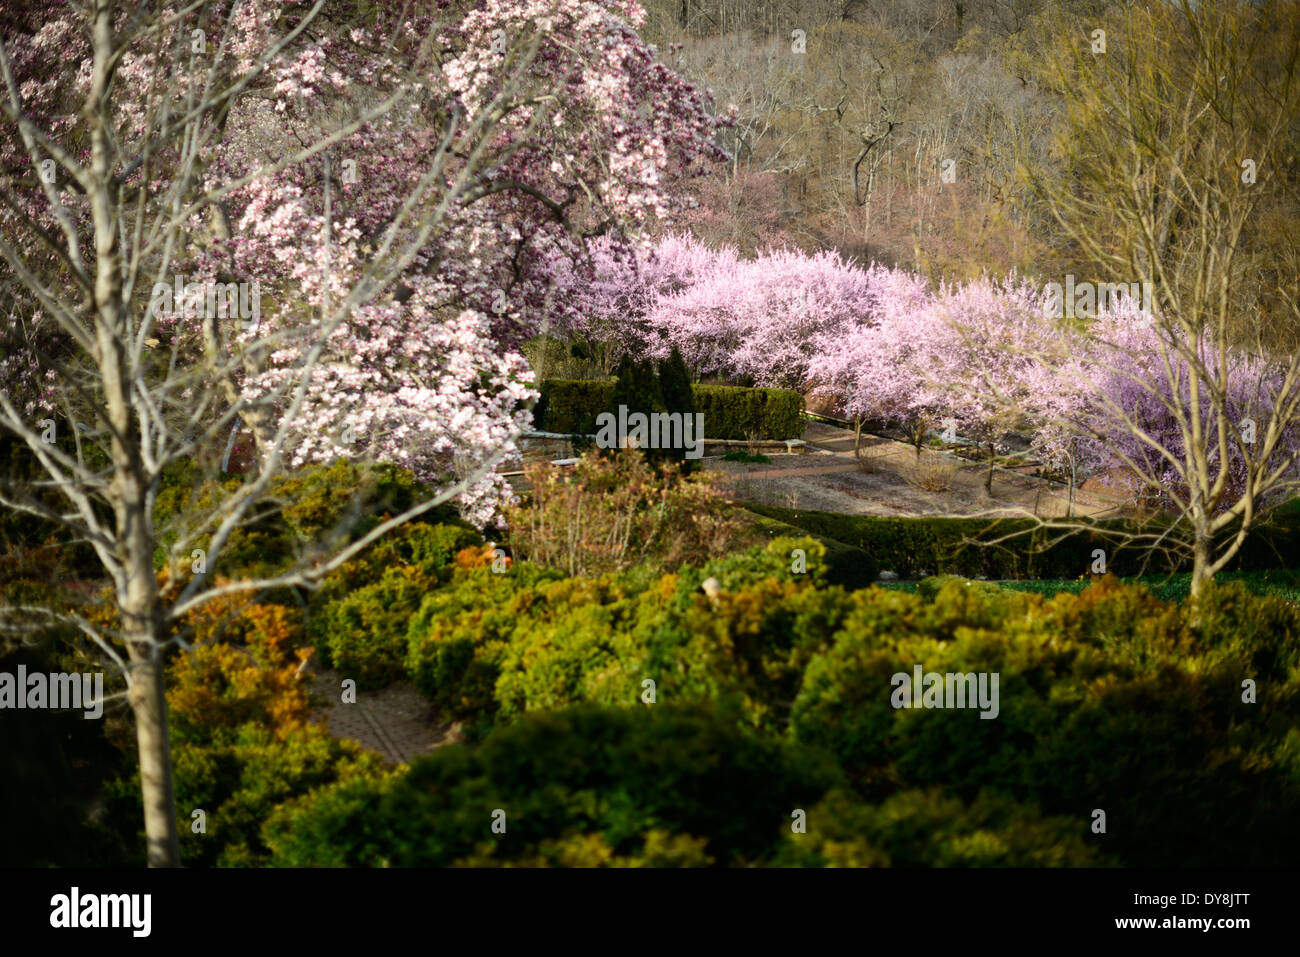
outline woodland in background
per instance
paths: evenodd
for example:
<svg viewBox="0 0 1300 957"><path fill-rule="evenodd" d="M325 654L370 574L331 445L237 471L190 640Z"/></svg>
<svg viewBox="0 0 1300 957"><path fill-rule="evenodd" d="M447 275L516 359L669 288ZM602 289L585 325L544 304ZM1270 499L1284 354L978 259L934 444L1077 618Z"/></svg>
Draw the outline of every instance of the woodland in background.
<svg viewBox="0 0 1300 957"><path fill-rule="evenodd" d="M1065 178L1071 151L1063 102L1046 67L1051 57L1071 49L1088 51L1092 28L1106 29L1112 44L1124 35L1123 5L1095 0L865 0L752 3L723 0L647 0L644 37L664 48L680 43L666 57L686 77L712 90L720 109L734 103L739 113L721 140L733 156L728 171L691 184L701 204L689 220L692 233L707 243L728 242L747 252L787 243L809 250L832 247L853 258L900 267L950 281L1015 271L1043 277L1087 276L1097 264L1067 237L1026 187L1017 164L1056 164ZM1297 211L1293 197L1264 212L1253 249L1278 269L1296 265L1288 228ZM1279 24L1295 22L1295 5L1274 3ZM1295 177L1299 123L1291 129L1290 176ZM805 53L795 53L797 30L803 31ZM947 160L955 181L941 180Z"/></svg>

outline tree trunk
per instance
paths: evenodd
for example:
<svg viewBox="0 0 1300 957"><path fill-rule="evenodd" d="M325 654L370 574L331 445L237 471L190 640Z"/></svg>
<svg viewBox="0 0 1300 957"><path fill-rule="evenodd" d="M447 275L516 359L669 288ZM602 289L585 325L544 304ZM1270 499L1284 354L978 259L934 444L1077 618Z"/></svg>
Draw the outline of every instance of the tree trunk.
<svg viewBox="0 0 1300 957"><path fill-rule="evenodd" d="M95 268L93 298L95 353L106 417L111 428L110 451L112 478L105 495L114 515L115 563L120 563L116 598L131 668L128 699L135 716L149 866L179 866L179 851L162 671L165 634L157 577L152 564L156 543L150 511L152 499L149 472L142 454L141 426L133 404L144 379L130 357L131 330L121 284L125 270L119 240L126 231L121 222L121 198L112 178L116 145L110 141L116 121L108 100L118 52L114 41L113 3L94 3L92 29L93 69L83 114L90 120L91 184L87 191L94 230Z"/></svg>
<svg viewBox="0 0 1300 957"><path fill-rule="evenodd" d="M180 867L173 775L165 693L164 648L168 635L161 608L161 595L151 560L156 544L146 506L147 490L136 476L127 471L118 480L118 537L127 547L129 574L124 594L118 596L123 634L130 658L131 683L128 698L135 719L149 867Z"/></svg>
<svg viewBox="0 0 1300 957"><path fill-rule="evenodd" d="M153 867L179 867L180 861L173 778L164 684L162 654L152 642L150 650L132 663L132 685L128 698L135 717L141 781L141 789L148 854L148 866Z"/></svg>
<svg viewBox="0 0 1300 957"><path fill-rule="evenodd" d="M1073 512L1074 508L1077 484L1077 464L1074 454L1070 455L1070 481L1067 504L1067 519L1073 518Z"/></svg>
<svg viewBox="0 0 1300 957"><path fill-rule="evenodd" d="M1193 544L1193 566L1190 585L1190 597L1194 606L1203 594L1205 586L1213 580L1209 572L1211 561L1210 541L1207 535L1198 528L1195 533L1196 537Z"/></svg>
<svg viewBox="0 0 1300 957"><path fill-rule="evenodd" d="M987 493L991 495L994 471L995 450L995 446L991 443L989 447L989 453L988 466L984 486Z"/></svg>

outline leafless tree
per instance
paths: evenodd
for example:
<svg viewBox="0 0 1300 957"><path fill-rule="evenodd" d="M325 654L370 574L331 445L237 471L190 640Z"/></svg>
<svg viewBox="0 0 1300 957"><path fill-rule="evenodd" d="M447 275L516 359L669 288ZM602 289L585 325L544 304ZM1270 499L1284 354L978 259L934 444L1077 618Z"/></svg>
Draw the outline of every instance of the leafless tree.
<svg viewBox="0 0 1300 957"><path fill-rule="evenodd" d="M0 252L19 288L54 324L62 351L43 352L49 335L19 335L52 374L57 402L81 423L73 450L52 442L6 389L0 391L0 428L21 440L46 476L41 488L9 484L0 489L0 504L59 524L93 548L114 592L120 625L111 631L75 613L69 619L125 676L136 728L150 866L177 865L179 856L163 677L164 660L186 615L215 596L286 586L309 586L401 523L453 497L497 464L488 460L471 476L380 524L352 543L313 556L274 576L215 584L212 572L235 531L252 520L273 479L284 471L288 431L330 334L357 308L385 292L459 205L481 189L493 134L514 99L537 47L536 37L511 45L516 68L486 108L471 116L448 106L419 184L403 200L356 282L310 321L307 341L269 334L240 343L231 330L210 322L200 362L189 365L157 351L152 310L143 309L140 294L167 271L178 252L204 240L195 222L226 230L222 201L234 191L297 164L324 162L324 153L367 123L422 97L418 78L438 52L428 46L405 53L405 74L319 121L320 134L303 143L278 143L273 159L243 178L214 185L205 180L203 158L224 135L230 114L273 84L267 64L320 21L324 0L318 1L245 69L231 69L232 21L206 40L217 54L153 77L139 136L126 133L118 106L129 82L118 73L124 53L189 47L189 28L205 4L191 4L179 13L151 3L131 12L111 0L84 4L92 67L76 129L88 160L59 145L67 138L30 120L4 44L0 44L3 114L24 143L31 169L0 184L8 216L0 236ZM206 570L164 589L152 565L158 538L152 515L161 475L168 465L224 442L233 424L254 424L261 444L256 474L212 506L205 518ZM300 363L267 400L283 412L276 423L231 384L274 350L307 342ZM84 202L79 219L62 204L49 177L40 175L51 161ZM38 184L58 222L48 230L24 203L23 184ZM49 608L9 608L11 614L50 615ZM57 264L50 270L36 265L42 252ZM132 184L164 182L160 192Z"/></svg>
<svg viewBox="0 0 1300 957"><path fill-rule="evenodd" d="M1171 502L1176 529L1192 556L1192 596L1234 558L1268 509L1295 492L1300 422L1300 317L1295 264L1300 258L1294 231L1278 231L1279 212L1297 209L1296 116L1300 114L1300 8L1290 2L1267 8L1240 0L1181 1L1167 4L1130 4L1092 29L1105 29L1105 51L1071 19L1060 20L1060 44L1044 66L1043 79L1067 106L1057 140L1059 162L1050 165L1022 156L1022 173L1039 201L1098 274L1093 280L1152 288L1157 355L1148 369L1126 363L1122 344L1093 337L1083 357L1097 382L1113 383L1096 394L1093 419L1063 422L1083 438L1132 437L1118 453L1137 488ZM1133 396L1146 396L1176 424L1177 440L1162 439L1135 409ZM1235 396L1232 383L1247 368L1268 369Z"/></svg>

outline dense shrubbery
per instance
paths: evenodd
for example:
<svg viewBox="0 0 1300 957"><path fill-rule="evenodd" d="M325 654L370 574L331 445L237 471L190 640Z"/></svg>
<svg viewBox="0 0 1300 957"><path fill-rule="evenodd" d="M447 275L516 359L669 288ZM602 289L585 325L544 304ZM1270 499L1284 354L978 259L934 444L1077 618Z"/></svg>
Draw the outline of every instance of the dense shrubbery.
<svg viewBox="0 0 1300 957"><path fill-rule="evenodd" d="M1273 865L1285 864L1300 835L1300 615L1291 602L1220 585L1184 608L1107 577L1080 593L1047 597L948 576L926 579L912 593L832 585L861 551L793 536L711 557L706 542L578 577L521 558L506 566L464 526L414 523L367 549L301 603L236 595L193 611L179 635L193 646L167 666L182 855L189 864L768 865L816 866ZM314 647L363 687L408 675L444 718L463 722L470 738L398 772L311 722L301 665ZM132 743L107 722L108 738L62 741L37 789L47 807L10 809L48 823L100 801L102 818L69 832L86 853L57 851L58 860L134 860L141 844L138 782L111 758ZM926 672L998 674L998 717L982 720L979 709L894 709L891 677L917 665ZM296 489L307 501L281 508L270 544L351 525L324 469ZM600 502L633 487L640 507L657 487L639 455L623 455L601 467L644 470L643 481L602 485L594 472L587 493ZM0 582L10 602L69 603L23 573ZM918 522L909 546L929 561L961 524ZM5 763L21 769L48 743L23 738ZM54 627L42 639L66 657L70 638ZM89 757L109 783L88 782L76 768ZM24 844L15 859L39 864L57 859ZM584 512L555 508L556 527L571 529ZM507 813L509 840L490 831L496 808ZM1107 834L1089 830L1095 807L1107 812ZM111 628L111 609L86 608L93 621ZM206 812L206 834L187 827L196 808ZM791 814L806 811L807 833L791 831ZM1257 704L1242 701L1245 680L1256 682Z"/></svg>
<svg viewBox="0 0 1300 957"><path fill-rule="evenodd" d="M307 607L306 627L297 644L314 646L323 664L344 668L361 688L377 687L402 676L407 622L427 593L445 579L458 551L482 542L479 534L444 507L383 537L325 579L310 593L296 596L287 590L268 596L265 600ZM389 466L360 466L340 460L330 465L304 468L275 481L261 518L235 533L217 563L217 570L234 578L273 573L288 567L309 548L353 542L389 515L410 508L424 492L409 472ZM204 502L216 490L211 483L194 486L194 474L182 467L163 484L155 514L161 538L169 547L179 529L193 529L204 515ZM167 547L160 547L157 564L162 569L168 562ZM180 556L182 573L189 561L188 554ZM232 477L224 482L232 488L241 480Z"/></svg>
<svg viewBox="0 0 1300 957"><path fill-rule="evenodd" d="M707 385L690 386L696 410L704 415L705 436L712 439L786 439L798 437L802 432L803 397L791 390ZM551 432L593 434L597 432L597 418L601 413L616 408L614 380L552 380L542 382L540 399L534 413L538 428Z"/></svg>
<svg viewBox="0 0 1300 957"><path fill-rule="evenodd" d="M708 709L664 705L640 711L587 707L530 718L494 734L478 748L453 745L417 762L403 779L340 785L326 790L282 814L268 828L275 864L286 866L548 866L699 866L763 861L777 851L795 808L813 805L839 778L835 767L821 755L741 730L732 719ZM491 831L495 810L505 812L503 837Z"/></svg>
<svg viewBox="0 0 1300 957"><path fill-rule="evenodd" d="M210 602L189 615L177 633L191 649L174 655L167 666L168 703L182 859L190 865L257 865L266 862L260 829L276 806L326 784L382 774L381 759L307 721L311 711L303 665L315 644L364 686L403 675L408 619L459 558L467 568L481 552L481 538L442 508L433 517L453 524L410 523L366 549L309 595L306 607L287 589L267 596L233 595ZM48 723L56 738L31 733L30 715L13 735L6 762L31 786L29 797L9 810L33 824L31 845L16 843L12 852L15 863L143 864L140 788L133 762L123 760L134 748L134 737L111 702L102 721L82 721L80 714L57 715ZM283 568L305 547L332 534L353 541L388 513L410 506L419 492L409 474L385 467L369 470L342 463L303 469L280 480L267 501L266 517L235 537L219 568L236 577ZM48 558L15 547L0 560L0 585L5 603L78 610L104 631L116 627L116 613L109 601L86 602L76 590L56 589L36 576L38 559L57 569L66 552L56 548ZM168 476L157 500L160 526L174 530L201 518L210 486L195 487L196 472L181 467ZM73 671L102 669L76 654L75 627L53 625L34 634L52 656L43 667ZM206 833L195 833L189 826L195 809L205 811ZM166 550L160 550L160 580L165 587L170 578ZM103 811L93 823L84 812L93 800ZM121 690L110 671L105 688L111 694ZM38 750L43 773L30 773Z"/></svg>
<svg viewBox="0 0 1300 957"><path fill-rule="evenodd" d="M789 834L774 863L784 866L825 867L971 867L988 866L1017 867L1102 866L1111 862L1103 851L1091 843L1076 819L1068 817L1045 817L1034 807L988 793L968 804L940 790L903 790L877 804L864 804L843 791L833 790L815 807L808 809L807 835Z"/></svg>
<svg viewBox="0 0 1300 957"><path fill-rule="evenodd" d="M526 564L516 564L508 575L493 574L488 569L458 574L450 586L427 596L408 628L408 669L417 686L444 714L462 720L474 721L488 718L496 711L495 686L500 670L500 657L518 620L514 601L516 594L524 594L523 607L528 607L535 587L561 579L559 572Z"/></svg>
<svg viewBox="0 0 1300 957"><path fill-rule="evenodd" d="M216 566L218 573L242 577L277 573L308 553L322 554L358 539L384 520L407 509L428 496L429 490L421 486L410 472L390 465L359 465L340 459L330 464L306 467L277 478L254 510L258 518L233 533ZM179 535L192 536L191 548L205 548L211 529L204 527L214 495L231 493L242 481L238 476L200 483L193 468L183 463L164 479L154 510L159 543L155 564L160 570L169 564L171 551ZM448 505L422 517L425 522L464 525ZM183 565L189 565L189 551L178 556Z"/></svg>
<svg viewBox="0 0 1300 957"><path fill-rule="evenodd" d="M1213 589L1197 611L1164 604L1139 588L1106 579L1079 595L1060 595L1050 601L957 580L936 582L928 597L872 589L857 594L854 609L832 647L809 664L791 718L794 740L833 751L860 794L882 798L899 785L945 789L967 801L987 790L1042 808L1043 814L1081 816L1102 807L1110 828L1098 845L1127 865L1283 864L1300 832L1294 820L1300 801L1295 773L1300 687L1292 671L1300 629L1300 612L1278 599L1255 599L1238 586ZM927 671L1000 673L1000 715L983 721L975 711L893 710L886 695L891 675L919 664ZM1257 705L1242 702L1242 681L1249 677L1262 688Z"/></svg>
<svg viewBox="0 0 1300 957"><path fill-rule="evenodd" d="M458 526L411 523L383 539L325 579L310 598L307 631L323 662L339 668L358 681L358 687L375 687L402 676L406 627L427 593L448 577L456 553L479 543L477 534Z"/></svg>
<svg viewBox="0 0 1300 957"><path fill-rule="evenodd" d="M418 688L460 719L486 721L585 702L631 707L641 702L647 678L655 682L656 700L731 700L754 725L777 727L782 709L777 699L793 697L793 681L808 646L827 637L845 593L816 591L812 586L824 572L824 549L812 539L778 539L761 548L660 577L641 566L611 577L563 579L520 563L506 576L484 569L459 573L448 587L428 598L409 628L409 666ZM807 573L791 572L791 552L797 547L806 551ZM722 592L712 601L699 588L708 577L716 579Z"/></svg>
<svg viewBox="0 0 1300 957"><path fill-rule="evenodd" d="M352 665L351 656L357 642L366 640L355 631L371 632L366 620L391 632L395 627L404 630L404 624L391 620L381 624L374 615L383 616L383 607L371 607L394 597L409 599L412 595L411 585L428 590L448 575L456 553L478 543L478 534L457 525L430 525L417 521L406 525L376 543L321 582L308 598L307 635L324 664L333 664L339 652L338 661ZM420 605L417 597L414 606L408 600L402 604L403 614L407 616ZM386 672L386 664L377 663L376 674ZM340 618L346 606L346 622Z"/></svg>
<svg viewBox="0 0 1300 957"><path fill-rule="evenodd" d="M685 562L696 564L734 549L744 532L728 511L711 475L682 476L677 466L668 462L655 469L640 450L620 450L614 453L585 455L569 473L539 462L525 471L532 491L526 503L506 509L512 548L519 557L562 570L571 575L602 574L639 564L671 569Z"/></svg>
<svg viewBox="0 0 1300 957"><path fill-rule="evenodd" d="M300 615L286 607L234 598L206 604L188 619L191 652L176 657L168 668L168 699L182 860L191 865L249 866L266 863L260 829L276 806L326 784L380 775L383 763L353 742L333 739L324 726L309 723L310 703L299 665L311 653L302 646ZM135 835L141 820L138 772L110 783L105 794L106 826L120 834ZM195 833L189 826L195 809L205 811L205 833ZM125 842L136 853L143 854L143 839Z"/></svg>
<svg viewBox="0 0 1300 957"><path fill-rule="evenodd" d="M870 589L852 593L789 576L784 541L763 551L660 579L556 580L541 572L514 584L485 570L463 573L425 608L423 637L412 630L412 654L431 661L430 646L464 642L465 661L482 666L466 703L497 714L497 726L476 750L459 746L422 761L407 779L334 786L277 818L269 841L280 864L502 864L767 863L785 865L1281 865L1300 836L1300 680L1300 611L1279 599L1260 599L1237 587L1211 588L1194 613L1107 578L1083 593L1047 599L953 578L928 580L918 595ZM999 674L999 716L981 720L978 710L896 709L890 705L891 676L919 664L925 671ZM774 777L760 786L747 777L751 753L772 764ZM496 807L510 820L510 841L495 839L488 824ZM645 707L641 679L657 675L656 704ZM675 789L688 796L670 812L655 795ZM702 573L719 579L712 599L695 591ZM806 810L807 834L790 831L789 815ZM1260 686L1258 704L1241 700L1246 677ZM1108 815L1105 835L1090 831L1095 807ZM749 786L762 801L739 801L729 788ZM790 779L790 753L812 769ZM452 696L428 671L422 681Z"/></svg>
<svg viewBox="0 0 1300 957"><path fill-rule="evenodd" d="M1162 603L1143 589L1106 578L1080 595L1036 596L954 578L925 581L918 595L871 588L850 593L789 572L792 547L809 547L810 567L825 560L814 541L785 542L655 580L642 574L589 579L543 579L513 587L483 571L463 574L427 603L410 635L410 660L423 690L497 725L582 702L634 709L643 706L646 678L655 681L655 704L718 701L748 727L834 755L862 809L822 824L773 860L950 863L1280 864L1300 834L1295 815L1300 809L1300 680L1300 612L1282 599L1254 597L1240 587L1214 587L1195 610ZM999 716L981 720L978 710L894 709L890 677L920 664L925 671L999 674ZM1107 811L1108 834L1089 832L1093 808ZM1249 677L1259 685L1259 704L1242 702L1242 682ZM712 598L697 590L705 575L719 581ZM1208 813L1221 823L1203 834Z"/></svg>
<svg viewBox="0 0 1300 957"><path fill-rule="evenodd" d="M740 730L725 711L663 704L641 712L588 706L529 718L491 735L477 750L455 745L419 762L405 779L366 780L329 787L280 812L267 828L275 864L289 866L689 866L764 864L787 866L1083 866L1109 862L1074 819L1042 816L1037 810L996 795L985 795L968 804L938 790L904 790L877 804L867 804L844 788L837 768L820 752ZM496 810L505 811L505 835L493 835L490 825ZM798 811L806 814L806 834L792 830Z"/></svg>

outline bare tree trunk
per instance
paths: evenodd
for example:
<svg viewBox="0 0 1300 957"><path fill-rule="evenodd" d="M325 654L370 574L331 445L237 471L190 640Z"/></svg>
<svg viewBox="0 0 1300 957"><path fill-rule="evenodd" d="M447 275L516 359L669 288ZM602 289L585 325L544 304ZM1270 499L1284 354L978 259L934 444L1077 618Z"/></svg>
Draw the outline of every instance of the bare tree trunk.
<svg viewBox="0 0 1300 957"><path fill-rule="evenodd" d="M123 634L131 659L129 701L135 720L148 860L149 867L180 867L175 801L173 770L165 693L164 656L167 629L163 619L158 584L152 563L155 542L144 504L148 498L146 489L128 479L124 485L129 496L118 512L130 570L125 595L119 596Z"/></svg>
<svg viewBox="0 0 1300 957"><path fill-rule="evenodd" d="M135 718L149 867L180 867L172 765L164 683L164 649L168 637L153 560L156 541L149 512L150 494L139 474L139 461L130 446L113 441L114 454L119 457L118 474L114 483L117 538L123 545L126 572L125 589L118 594L122 632L131 661L128 700ZM138 440L138 423L128 415L129 406L111 393L109 405L114 418L123 417L126 436Z"/></svg>
<svg viewBox="0 0 1300 957"><path fill-rule="evenodd" d="M162 655L156 643L141 636L139 647L147 649L133 664L129 701L135 717L149 867L179 867L180 861L172 766L164 684Z"/></svg>
<svg viewBox="0 0 1300 957"><path fill-rule="evenodd" d="M1211 543L1208 535L1203 528L1196 528L1193 546L1193 566L1190 585L1190 597L1194 605L1202 597L1206 585L1212 581L1211 569Z"/></svg>
<svg viewBox="0 0 1300 957"><path fill-rule="evenodd" d="M1067 509L1067 519L1073 518L1074 507L1075 503L1077 484L1077 462L1075 456L1071 453L1070 460L1070 483L1068 492Z"/></svg>

